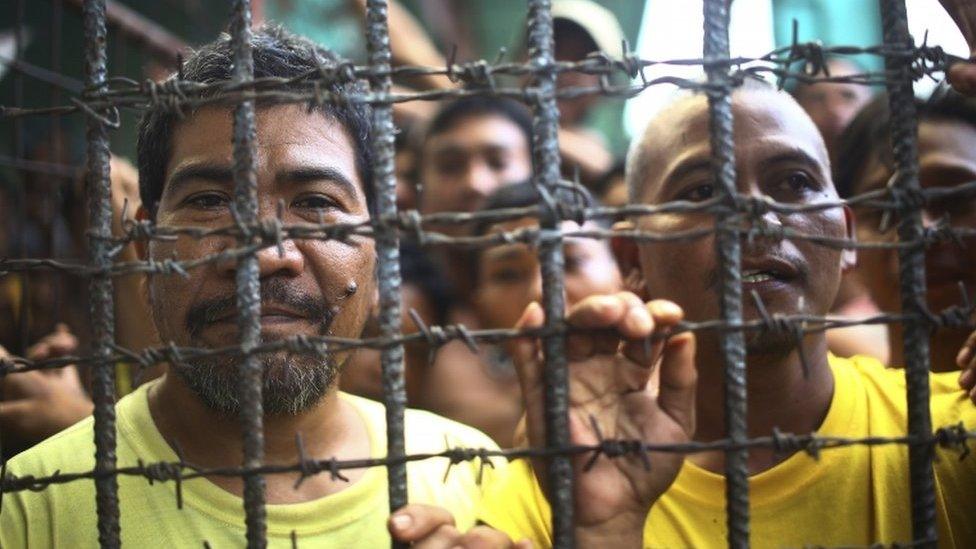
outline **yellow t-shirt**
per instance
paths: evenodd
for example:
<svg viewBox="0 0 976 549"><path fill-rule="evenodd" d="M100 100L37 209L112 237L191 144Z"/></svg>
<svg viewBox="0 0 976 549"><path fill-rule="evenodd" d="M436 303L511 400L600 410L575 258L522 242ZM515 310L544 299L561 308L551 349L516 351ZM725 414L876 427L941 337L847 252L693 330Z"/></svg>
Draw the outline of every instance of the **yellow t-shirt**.
<svg viewBox="0 0 976 549"><path fill-rule="evenodd" d="M144 477L118 476L123 547L202 547L205 540L214 549L243 546L245 539L243 500L202 478L182 482L183 509L177 509L174 481L149 484ZM390 540L386 526L388 514L387 473L385 468L371 468L356 482L340 492L307 503L267 505L267 534L270 547L292 547L290 536L294 530L300 547L390 547ZM94 483L87 479L51 486L39 492L24 491L4 494L0 516L0 548L9 549L28 547L97 547ZM440 505L453 512L458 526L464 530L473 524L483 491L477 482L480 467L477 460L453 466L445 482L446 457L408 463L408 486L410 502ZM90 417L9 461L9 472L19 476L90 471L94 464L93 422ZM118 402L118 466L135 465L140 458L146 463L179 460L152 422L147 397L149 383ZM423 411L406 410L405 421L407 453L438 452L448 447L496 448L495 443L477 430ZM386 455L385 408L379 403L341 393L362 415L369 433L373 458ZM484 483L505 474L506 462L499 460L483 470Z"/></svg>
<svg viewBox="0 0 976 549"><path fill-rule="evenodd" d="M911 540L911 527L907 448L903 445L855 446L822 450L819 461L800 451L774 467L749 478L752 547L855 546ZM863 357L849 359L829 358L836 384L829 411L818 433L825 436L861 437L872 436L898 436L906 433L907 423L904 371L888 369L874 359ZM686 461L673 485L651 508L644 529L644 547L714 547L726 545L725 478ZM508 474L498 485L489 486L480 519L508 533L513 539L531 538L538 548L551 546L550 509L526 460L511 463ZM960 461L958 453L939 448L935 465L938 526L941 547L976 547L976 455ZM931 409L934 428L963 422L968 430L976 429L976 408L959 388L957 373L931 375Z"/></svg>

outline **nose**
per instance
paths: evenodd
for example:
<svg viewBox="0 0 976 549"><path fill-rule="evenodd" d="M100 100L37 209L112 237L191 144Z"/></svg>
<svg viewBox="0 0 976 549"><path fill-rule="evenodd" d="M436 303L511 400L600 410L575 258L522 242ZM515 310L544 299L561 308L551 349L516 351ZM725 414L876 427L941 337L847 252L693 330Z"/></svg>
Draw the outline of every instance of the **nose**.
<svg viewBox="0 0 976 549"><path fill-rule="evenodd" d="M494 191L497 186L497 179L493 171L483 162L471 162L465 176L463 184L467 192L472 195L482 198L486 197Z"/></svg>
<svg viewBox="0 0 976 549"><path fill-rule="evenodd" d="M304 255L293 240L283 240L280 247L274 246L263 248L254 254L258 262L259 276L262 279L273 276L295 277L300 275L304 270ZM237 259L228 258L217 262L217 268L222 276L234 279L239 264ZM239 245L235 243L227 242L225 250Z"/></svg>
<svg viewBox="0 0 976 549"><path fill-rule="evenodd" d="M274 276L297 277L304 271L304 255L293 240L284 240L280 246L272 246L258 251L256 255L259 268L259 277L263 279Z"/></svg>
<svg viewBox="0 0 976 549"><path fill-rule="evenodd" d="M529 288L529 299L541 304L543 299L543 286L541 272L537 269L531 280Z"/></svg>

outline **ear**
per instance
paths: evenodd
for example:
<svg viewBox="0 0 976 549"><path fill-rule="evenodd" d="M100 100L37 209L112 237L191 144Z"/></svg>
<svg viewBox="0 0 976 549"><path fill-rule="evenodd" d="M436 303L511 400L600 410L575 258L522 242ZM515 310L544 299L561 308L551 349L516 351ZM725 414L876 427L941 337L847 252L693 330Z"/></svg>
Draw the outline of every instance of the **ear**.
<svg viewBox="0 0 976 549"><path fill-rule="evenodd" d="M148 240L142 239L136 239L133 243L139 260L145 261L148 257ZM148 211L141 204L136 211L135 218L137 222L147 221L151 219Z"/></svg>
<svg viewBox="0 0 976 549"><path fill-rule="evenodd" d="M843 210L845 218L846 234L847 239L853 243L856 243L856 222L854 214L851 208L845 204ZM857 264L857 248L845 248L842 253L841 260L841 266L843 274L849 272L855 268Z"/></svg>
<svg viewBox="0 0 976 549"><path fill-rule="evenodd" d="M646 288L646 284L640 262L639 247L634 239L627 237L626 233L637 230L635 224L630 221L621 221L613 224L613 229L616 234L611 239L610 243L612 252L615 257L623 279L625 289L635 294L645 301L650 299Z"/></svg>

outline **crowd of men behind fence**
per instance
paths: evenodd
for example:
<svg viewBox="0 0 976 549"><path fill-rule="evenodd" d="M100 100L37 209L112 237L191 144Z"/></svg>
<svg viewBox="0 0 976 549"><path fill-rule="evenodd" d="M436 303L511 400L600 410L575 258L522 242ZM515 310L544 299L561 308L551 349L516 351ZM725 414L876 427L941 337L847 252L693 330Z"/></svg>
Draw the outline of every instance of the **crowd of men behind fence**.
<svg viewBox="0 0 976 549"><path fill-rule="evenodd" d="M593 445L605 437L661 445L703 445L698 451L574 456L575 533L580 547L711 547L726 543L724 451L706 445L727 438L720 333L679 329L720 317L714 216L702 207L720 194L712 168L707 96L682 90L622 152L583 123L600 95L560 99L559 144L566 187L553 196L534 185L533 113L518 100L478 93L417 108L396 106L396 199L399 209L423 215L510 210L558 202L586 207L688 203L691 207L663 213L562 221L571 443ZM857 320L900 313L897 214L869 201L839 202L884 190L897 175L889 137L893 117L885 92L838 78L867 72L850 57L830 57L815 76L839 81L776 85L748 77L732 94L737 192L797 208L792 212L771 208L744 222L762 226L741 244L745 320L802 315ZM544 547L553 544L546 457L494 458L449 465L447 458L412 461L407 465L409 506L389 514L384 467L365 467L309 476L298 470L266 475L268 543L273 546L380 547L394 539L422 547ZM243 478L218 472L241 465L241 406L235 355L217 353L150 366L122 360L116 365L118 467L160 463L188 463L201 474L176 484L120 474L121 530L125 546L236 546L244 541ZM939 547L976 547L976 459L965 455L976 426L976 337L970 305L976 282L976 69L962 61L931 97L917 100L919 184L927 192L922 219L935 234L925 253L926 306L936 318L965 317L959 322L932 322L930 351L932 427L961 426L962 445L933 443ZM749 437L781 432L847 439L905 437L907 427L902 324L853 322L847 327L798 334L772 327L745 332ZM907 448L902 444L852 445L820 451L762 446L750 449L748 461L752 543L760 547L892 544L912 540ZM216 102L180 115L164 108L149 109L140 123L137 158L112 157L113 230L120 236L136 222L172 229L203 227L212 234L128 242L115 261L193 260L234 249L235 238L215 230L234 224L233 105ZM545 446L544 376L539 338L524 336L496 342L415 338L405 344L406 454L436 453L451 448L507 449ZM406 336L449 324L471 330L538 330L544 326L542 269L531 235L540 233L539 215L425 224L422 229L457 239L494 240L493 246L437 246L403 230L400 243L402 327ZM258 101L255 169L260 217L288 223L367 223L376 216L369 108L362 104L276 104ZM302 459L383 458L387 451L380 350L365 347L311 353L282 346L262 352L265 464L286 466ZM256 251L261 291L261 343L271 346L290 337L370 338L378 335L376 251L372 237L356 234L340 239L290 238ZM7 374L0 379L0 431L6 479L47 478L93 470L94 438L88 369L72 366ZM237 344L236 258L224 258L178 273L122 275L114 280L116 340L120 348L220 348ZM0 276L0 354L39 361L87 354L85 280L41 272ZM0 547L97 546L94 482L81 479L0 493ZM3 198L31 207L0 224L0 257L57 243L62 258L85 257L83 200L65 199L58 224L44 223L44 182L26 181L20 197L5 188ZM298 78L342 61L326 49L271 23L253 31L254 77ZM555 54L559 61L578 61L623 39L612 13L590 1L555 1ZM225 35L187 55L178 74L185 81L217 83L233 79L233 41ZM976 8L970 2L942 1L976 52ZM558 86L597 86L600 77L579 73L561 76ZM404 24L393 37L394 45L429 41ZM356 93L363 83L336 81L328 91ZM632 238L638 232L653 235L697 234L680 240ZM65 191L78 198L86 192L80 180Z"/></svg>

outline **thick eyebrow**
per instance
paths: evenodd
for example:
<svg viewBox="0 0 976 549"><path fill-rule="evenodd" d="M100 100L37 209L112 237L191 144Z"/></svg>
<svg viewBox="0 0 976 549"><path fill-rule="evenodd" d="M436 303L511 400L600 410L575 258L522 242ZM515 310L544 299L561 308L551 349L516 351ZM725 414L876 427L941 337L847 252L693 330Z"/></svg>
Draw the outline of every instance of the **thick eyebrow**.
<svg viewBox="0 0 976 549"><path fill-rule="evenodd" d="M760 170L767 170L779 164L788 163L799 163L815 169L818 174L822 176L824 175L821 164L815 158L805 151L801 149L794 149L789 151L783 152L762 160L760 163Z"/></svg>
<svg viewBox="0 0 976 549"><path fill-rule="evenodd" d="M669 185L676 181L678 181L690 174L700 171L705 170L711 173L713 164L710 157L706 156L692 158L682 162L673 169L665 178L660 186L660 192L665 193Z"/></svg>
<svg viewBox="0 0 976 549"><path fill-rule="evenodd" d="M191 180L204 180L224 184L232 183L233 177L233 173L229 166L217 164L191 164L182 166L174 170L167 181L166 186L170 193L174 192Z"/></svg>
<svg viewBox="0 0 976 549"><path fill-rule="evenodd" d="M339 170L326 166L301 166L280 171L276 175L276 183L302 183L318 181L329 181L337 183L351 196L356 196L357 186ZM203 180L228 185L233 185L233 172L229 166L216 164L190 164L177 168L171 175L167 183L167 187L171 193L192 180Z"/></svg>
<svg viewBox="0 0 976 549"><path fill-rule="evenodd" d="M309 166L305 165L287 169L277 173L275 179L277 183L304 183L320 181L328 181L336 183L350 196L355 197L359 186L354 183L343 173L339 170L329 166Z"/></svg>
<svg viewBox="0 0 976 549"><path fill-rule="evenodd" d="M484 252L482 257L489 258L494 261L504 261L520 259L530 253L526 244L507 244L502 246L491 247Z"/></svg>
<svg viewBox="0 0 976 549"><path fill-rule="evenodd" d="M450 143L433 148L430 152L429 155L455 155L462 154L466 155L475 154L491 154L504 153L510 149L501 143L483 143L473 147L464 147Z"/></svg>

